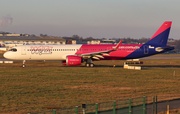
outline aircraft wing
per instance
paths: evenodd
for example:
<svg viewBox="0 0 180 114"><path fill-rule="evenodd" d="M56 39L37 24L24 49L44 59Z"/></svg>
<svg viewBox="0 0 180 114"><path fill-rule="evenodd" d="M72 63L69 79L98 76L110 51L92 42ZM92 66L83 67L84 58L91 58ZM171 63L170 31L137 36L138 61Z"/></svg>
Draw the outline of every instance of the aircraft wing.
<svg viewBox="0 0 180 114"><path fill-rule="evenodd" d="M109 53L113 51L116 51L119 47L122 42L122 39L112 50L102 51L89 53L79 54L76 56L82 56L84 59L91 58L98 60L100 59L98 58L104 58L103 55L109 56Z"/></svg>

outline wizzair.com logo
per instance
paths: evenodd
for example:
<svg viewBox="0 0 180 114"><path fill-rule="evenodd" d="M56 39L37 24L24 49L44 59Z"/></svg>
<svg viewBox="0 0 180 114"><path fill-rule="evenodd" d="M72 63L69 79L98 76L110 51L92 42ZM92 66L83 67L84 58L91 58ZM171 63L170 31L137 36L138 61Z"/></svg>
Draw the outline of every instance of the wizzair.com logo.
<svg viewBox="0 0 180 114"><path fill-rule="evenodd" d="M29 47L31 48L30 52L31 50L31 54L40 54L38 55L47 54L52 54L52 48L54 47L48 46L33 46Z"/></svg>

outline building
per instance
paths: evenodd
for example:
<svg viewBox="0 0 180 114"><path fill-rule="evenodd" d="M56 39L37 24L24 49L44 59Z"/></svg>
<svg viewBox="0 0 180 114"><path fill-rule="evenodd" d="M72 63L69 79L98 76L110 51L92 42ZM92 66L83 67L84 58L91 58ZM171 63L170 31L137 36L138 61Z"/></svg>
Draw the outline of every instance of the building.
<svg viewBox="0 0 180 114"><path fill-rule="evenodd" d="M31 36L28 34L16 34L4 33L5 34L0 34L0 36Z"/></svg>
<svg viewBox="0 0 180 114"><path fill-rule="evenodd" d="M14 46L26 44L66 44L66 40L63 39L59 37L44 37L36 36L38 37L34 36L0 36L0 43L2 46L6 46L8 48L14 47Z"/></svg>
<svg viewBox="0 0 180 114"><path fill-rule="evenodd" d="M116 40L101 40L101 44L115 44L116 42Z"/></svg>
<svg viewBox="0 0 180 114"><path fill-rule="evenodd" d="M76 40L66 40L66 44L76 44Z"/></svg>
<svg viewBox="0 0 180 114"><path fill-rule="evenodd" d="M100 40L90 40L86 42L88 43L86 44L100 44Z"/></svg>
<svg viewBox="0 0 180 114"><path fill-rule="evenodd" d="M92 39L94 40L82 39L84 40L79 40L75 42L78 44L100 44L100 40Z"/></svg>

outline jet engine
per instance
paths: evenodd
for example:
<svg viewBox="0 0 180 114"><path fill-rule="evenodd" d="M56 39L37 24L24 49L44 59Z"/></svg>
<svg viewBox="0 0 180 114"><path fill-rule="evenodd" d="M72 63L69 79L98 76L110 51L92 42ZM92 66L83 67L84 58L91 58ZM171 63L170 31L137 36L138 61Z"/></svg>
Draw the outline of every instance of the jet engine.
<svg viewBox="0 0 180 114"><path fill-rule="evenodd" d="M77 65L81 65L81 64L83 61L82 57L70 55L66 57L66 60L63 60L62 63L64 65L74 66Z"/></svg>

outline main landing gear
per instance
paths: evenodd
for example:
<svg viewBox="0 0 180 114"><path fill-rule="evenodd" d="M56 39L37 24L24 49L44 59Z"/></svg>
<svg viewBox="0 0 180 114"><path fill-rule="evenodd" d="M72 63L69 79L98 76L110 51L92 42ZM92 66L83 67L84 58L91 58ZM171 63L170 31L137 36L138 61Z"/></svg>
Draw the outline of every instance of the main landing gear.
<svg viewBox="0 0 180 114"><path fill-rule="evenodd" d="M25 63L27 61L23 60L23 64L22 67L25 68L25 66L26 68Z"/></svg>
<svg viewBox="0 0 180 114"><path fill-rule="evenodd" d="M94 64L92 63L86 63L85 66L88 67L94 67Z"/></svg>
<svg viewBox="0 0 180 114"><path fill-rule="evenodd" d="M93 65L92 61L91 58L87 59L85 66L88 67L94 67L94 63Z"/></svg>

